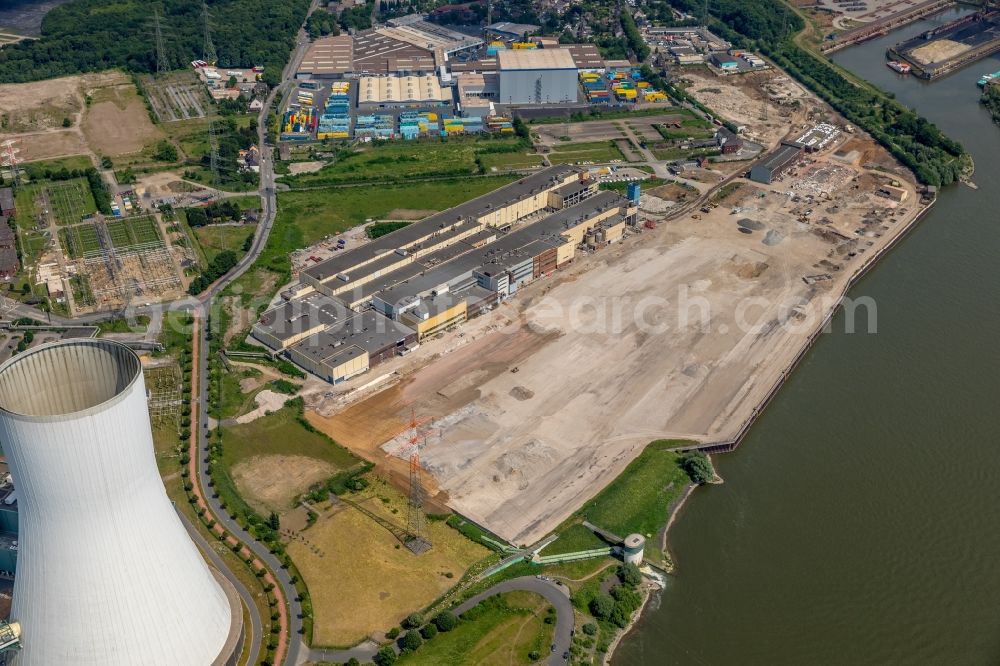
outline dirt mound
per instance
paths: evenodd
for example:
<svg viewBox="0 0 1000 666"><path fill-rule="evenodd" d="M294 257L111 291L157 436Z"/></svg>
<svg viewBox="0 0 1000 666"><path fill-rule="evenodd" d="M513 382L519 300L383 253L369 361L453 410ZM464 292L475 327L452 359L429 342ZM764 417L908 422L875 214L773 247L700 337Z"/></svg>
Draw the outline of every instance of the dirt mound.
<svg viewBox="0 0 1000 666"><path fill-rule="evenodd" d="M766 227L763 223L747 218L742 218L737 223L741 228L748 229L754 231L762 230Z"/></svg>
<svg viewBox="0 0 1000 666"><path fill-rule="evenodd" d="M769 266L766 262L757 261L755 262L746 262L734 264L733 269L734 273L739 277L745 279L753 279L758 277L764 273Z"/></svg>
<svg viewBox="0 0 1000 666"><path fill-rule="evenodd" d="M534 392L522 386L516 386L508 393L513 397L518 400L524 401L529 399L534 396Z"/></svg>
<svg viewBox="0 0 1000 666"><path fill-rule="evenodd" d="M269 455L256 456L238 463L232 468L232 476L240 493L247 502L256 508L266 511L283 511L291 508L293 498L307 490L311 485L327 479L336 473L337 469L329 463L304 456Z"/></svg>

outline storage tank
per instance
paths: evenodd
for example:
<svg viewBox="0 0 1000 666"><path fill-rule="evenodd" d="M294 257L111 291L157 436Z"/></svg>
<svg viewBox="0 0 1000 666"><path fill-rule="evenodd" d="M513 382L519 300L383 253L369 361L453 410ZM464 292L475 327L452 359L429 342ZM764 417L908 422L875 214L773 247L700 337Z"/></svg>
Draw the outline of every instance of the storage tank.
<svg viewBox="0 0 1000 666"><path fill-rule="evenodd" d="M645 539L641 534L633 533L626 537L623 544L623 558L626 563L640 565L643 560Z"/></svg>
<svg viewBox="0 0 1000 666"><path fill-rule="evenodd" d="M126 346L110 340L72 339L46 344L17 355L0 365L0 436L19 498L19 550L11 616L22 628L18 666L156 666L225 664L234 659L242 629L242 607L231 585L215 576L193 544L165 492L155 461L142 367L138 356Z"/></svg>

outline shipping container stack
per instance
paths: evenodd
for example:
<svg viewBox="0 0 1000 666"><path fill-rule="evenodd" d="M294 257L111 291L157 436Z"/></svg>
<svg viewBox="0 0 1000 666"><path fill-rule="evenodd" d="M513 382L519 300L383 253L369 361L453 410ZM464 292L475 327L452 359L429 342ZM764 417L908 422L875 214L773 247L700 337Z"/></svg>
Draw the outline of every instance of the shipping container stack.
<svg viewBox="0 0 1000 666"><path fill-rule="evenodd" d="M346 81L339 81L332 84L331 93L325 105L323 114L319 119L317 134L317 139L344 139L350 136L351 119L349 112L349 97L350 83Z"/></svg>
<svg viewBox="0 0 1000 666"><path fill-rule="evenodd" d="M354 134L356 138L392 139L395 138L394 126L395 121L392 115L375 114L373 115L360 115L356 117Z"/></svg>

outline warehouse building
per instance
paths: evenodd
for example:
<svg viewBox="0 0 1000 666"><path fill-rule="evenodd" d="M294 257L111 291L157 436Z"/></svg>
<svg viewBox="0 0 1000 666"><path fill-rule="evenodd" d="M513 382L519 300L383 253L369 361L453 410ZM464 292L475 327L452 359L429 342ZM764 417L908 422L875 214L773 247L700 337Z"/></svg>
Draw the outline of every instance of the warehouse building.
<svg viewBox="0 0 1000 666"><path fill-rule="evenodd" d="M617 192L599 190L585 169L556 165L460 205L417 222L309 268L300 275L301 285L294 293L310 293L265 312L251 332L256 339L331 383L345 380L394 355L405 353L420 341L458 325L516 293L522 286L573 261L578 246L594 250L621 239L626 226L636 224L637 208Z"/></svg>
<svg viewBox="0 0 1000 666"><path fill-rule="evenodd" d="M16 235L7 218L0 214L0 278L9 279L14 277L20 271L20 265L17 252L17 246Z"/></svg>
<svg viewBox="0 0 1000 666"><path fill-rule="evenodd" d="M16 217L16 211L15 200L12 188L9 187L5 188L0 188L0 215L7 217Z"/></svg>
<svg viewBox="0 0 1000 666"><path fill-rule="evenodd" d="M362 108L378 108L431 107L452 106L452 93L450 88L442 88L436 76L428 74L419 76L382 76L376 77L364 76L360 78L358 89L358 105Z"/></svg>
<svg viewBox="0 0 1000 666"><path fill-rule="evenodd" d="M353 72L353 61L354 43L353 38L347 35L339 35L320 38L316 40L310 45L299 66L296 73L296 78L302 79L309 78L339 78Z"/></svg>
<svg viewBox="0 0 1000 666"><path fill-rule="evenodd" d="M578 98L578 70L570 51L563 49L502 50L497 55L499 71L499 102L507 105L528 104L548 104L576 102Z"/></svg>
<svg viewBox="0 0 1000 666"><path fill-rule="evenodd" d="M792 142L783 142L776 150L764 157L751 168L749 175L750 180L761 183L769 184L795 163L801 155L803 150L802 145Z"/></svg>
<svg viewBox="0 0 1000 666"><path fill-rule="evenodd" d="M595 45L587 43L585 44L568 44L552 47L565 50L569 52L578 70L584 72L604 73L606 66L604 61Z"/></svg>
<svg viewBox="0 0 1000 666"><path fill-rule="evenodd" d="M397 39L376 30L361 31L354 36L352 72L356 75L378 75L434 73L436 69L435 56L431 50Z"/></svg>

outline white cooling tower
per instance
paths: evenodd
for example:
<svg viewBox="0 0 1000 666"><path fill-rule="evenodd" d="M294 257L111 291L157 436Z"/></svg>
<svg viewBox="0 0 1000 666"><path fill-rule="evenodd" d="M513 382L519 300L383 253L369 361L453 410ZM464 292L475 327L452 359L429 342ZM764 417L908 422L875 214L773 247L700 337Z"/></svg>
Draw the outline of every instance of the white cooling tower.
<svg viewBox="0 0 1000 666"><path fill-rule="evenodd" d="M166 495L155 462L142 369L138 356L126 346L108 340L83 339L51 342L14 357L0 366L0 438L18 494L19 548L11 617L23 627L18 665L37 666L181 665L200 666L231 662L235 629L243 628L238 598L234 609L230 585L217 580L190 539Z"/></svg>

